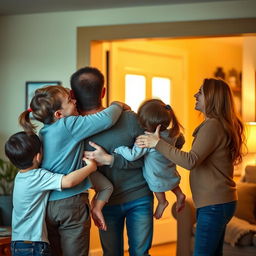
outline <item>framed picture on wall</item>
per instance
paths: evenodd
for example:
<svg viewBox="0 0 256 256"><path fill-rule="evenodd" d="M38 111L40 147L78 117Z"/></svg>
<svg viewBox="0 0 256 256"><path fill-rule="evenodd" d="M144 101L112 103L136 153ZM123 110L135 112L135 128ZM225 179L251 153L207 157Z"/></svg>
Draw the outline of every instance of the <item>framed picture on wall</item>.
<svg viewBox="0 0 256 256"><path fill-rule="evenodd" d="M27 81L26 84L26 92L25 105L25 109L28 109L30 105L30 103L34 95L36 89L38 89L47 86L61 85L61 82L59 81Z"/></svg>

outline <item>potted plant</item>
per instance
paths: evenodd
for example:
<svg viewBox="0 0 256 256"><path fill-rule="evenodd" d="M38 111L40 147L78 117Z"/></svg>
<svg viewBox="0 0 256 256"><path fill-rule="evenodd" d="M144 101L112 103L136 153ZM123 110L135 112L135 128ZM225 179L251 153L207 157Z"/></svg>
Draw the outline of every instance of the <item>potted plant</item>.
<svg viewBox="0 0 256 256"><path fill-rule="evenodd" d="M4 160L0 158L0 218L0 225L9 226L11 226L12 208L13 208L12 203L12 199L13 183L18 170L11 162Z"/></svg>

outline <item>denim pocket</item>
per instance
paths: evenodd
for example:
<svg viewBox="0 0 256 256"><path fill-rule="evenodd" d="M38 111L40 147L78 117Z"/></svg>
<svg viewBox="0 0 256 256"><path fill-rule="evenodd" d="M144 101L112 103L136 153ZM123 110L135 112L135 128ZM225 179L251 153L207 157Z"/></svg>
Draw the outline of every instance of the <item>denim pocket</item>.
<svg viewBox="0 0 256 256"><path fill-rule="evenodd" d="M225 204L223 204L224 212L224 216L227 220L227 222L229 222L231 218L232 218L234 214L236 209L236 206L237 202L235 201L230 202Z"/></svg>
<svg viewBox="0 0 256 256"><path fill-rule="evenodd" d="M51 256L50 248L48 244L44 244L42 249L40 251L40 256Z"/></svg>
<svg viewBox="0 0 256 256"><path fill-rule="evenodd" d="M12 255L15 256L33 256L33 250L34 252L33 248L15 248L17 249L12 249Z"/></svg>

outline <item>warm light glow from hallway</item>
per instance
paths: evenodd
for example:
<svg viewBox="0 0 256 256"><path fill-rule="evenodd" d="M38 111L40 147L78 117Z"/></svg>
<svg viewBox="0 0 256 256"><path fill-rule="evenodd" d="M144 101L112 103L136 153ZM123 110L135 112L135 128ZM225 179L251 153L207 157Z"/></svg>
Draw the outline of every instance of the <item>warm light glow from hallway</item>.
<svg viewBox="0 0 256 256"><path fill-rule="evenodd" d="M152 80L152 98L160 98L163 102L167 104L171 104L171 80L167 78L157 77L153 77Z"/></svg>
<svg viewBox="0 0 256 256"><path fill-rule="evenodd" d="M137 112L138 108L141 103L145 98L146 92L146 80L145 76L140 75L126 74L125 77L125 102L130 106L133 111Z"/></svg>

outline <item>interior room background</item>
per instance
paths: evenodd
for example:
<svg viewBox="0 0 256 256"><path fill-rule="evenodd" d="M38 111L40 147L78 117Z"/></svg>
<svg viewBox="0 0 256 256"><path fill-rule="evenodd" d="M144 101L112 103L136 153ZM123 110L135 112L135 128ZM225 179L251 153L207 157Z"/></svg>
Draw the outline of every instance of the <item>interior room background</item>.
<svg viewBox="0 0 256 256"><path fill-rule="evenodd" d="M0 129L0 157L4 157L3 145L7 138L12 134L20 130L17 121L18 116L25 108L25 81L62 81L63 85L69 87L69 77L78 68L77 34L78 28L95 26L171 22L256 18L255 7L255 0L241 0L239 1L231 1L158 6L103 9L86 11L80 11L4 16L0 17L0 33L1 37L0 50L0 102L1 106L0 117L1 122ZM185 133L188 142L187 147L188 149L191 141L191 134L200 117L192 111L193 105L192 97L204 77L212 77L217 67L222 67L226 74L233 68L242 73L242 88L243 92L247 91L252 99L254 104L243 104L243 115L246 121L255 121L255 83L256 59L256 39L255 34L235 35L235 38L224 38L220 27L220 34L223 38L199 38L145 39L134 42L148 47L162 47L184 52L186 67L184 76L186 81L185 99L191 98L186 103L184 126L188 125ZM97 232L93 227L92 231L91 248L96 255L100 248ZM181 170L184 181L182 185L185 191L189 192L187 173ZM173 229L168 231L169 241L175 240L175 223L173 219ZM104 42L107 48L111 49L111 44L116 42ZM90 63L100 65L93 57ZM121 44L126 42L117 42Z"/></svg>

